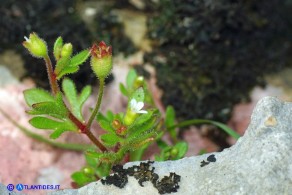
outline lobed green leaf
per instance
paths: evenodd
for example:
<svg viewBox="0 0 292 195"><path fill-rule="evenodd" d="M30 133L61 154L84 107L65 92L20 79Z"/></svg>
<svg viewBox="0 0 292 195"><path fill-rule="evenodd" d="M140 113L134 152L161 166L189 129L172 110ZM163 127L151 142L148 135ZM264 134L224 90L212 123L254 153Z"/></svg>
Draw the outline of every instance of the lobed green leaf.
<svg viewBox="0 0 292 195"><path fill-rule="evenodd" d="M28 104L31 108L33 104L35 104L43 102L51 102L55 101L54 97L48 92L42 89L35 88L33 89L28 89L24 91L24 97L27 104L27 106Z"/></svg>

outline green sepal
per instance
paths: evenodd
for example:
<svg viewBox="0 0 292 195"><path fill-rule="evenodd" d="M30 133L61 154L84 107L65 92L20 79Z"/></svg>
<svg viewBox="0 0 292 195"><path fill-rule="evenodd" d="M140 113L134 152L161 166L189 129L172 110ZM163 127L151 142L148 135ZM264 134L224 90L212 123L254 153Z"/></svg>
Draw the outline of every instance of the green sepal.
<svg viewBox="0 0 292 195"><path fill-rule="evenodd" d="M133 98L134 99L138 102L144 102L144 98L145 96L144 91L142 87L141 87L136 90L135 91L132 95L132 96L129 100L130 102ZM130 107L130 104L129 105Z"/></svg>
<svg viewBox="0 0 292 195"><path fill-rule="evenodd" d="M56 61L58 61L60 58L61 51L63 46L63 41L62 37L58 37L55 42L54 44L53 51L54 56Z"/></svg>

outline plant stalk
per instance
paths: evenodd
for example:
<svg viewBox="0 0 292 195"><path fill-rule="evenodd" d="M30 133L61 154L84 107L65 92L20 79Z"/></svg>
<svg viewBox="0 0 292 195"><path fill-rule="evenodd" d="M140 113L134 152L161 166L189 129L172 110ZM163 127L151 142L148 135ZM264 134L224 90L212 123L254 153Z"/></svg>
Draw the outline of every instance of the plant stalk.
<svg viewBox="0 0 292 195"><path fill-rule="evenodd" d="M53 68L51 60L49 56L46 56L44 59L46 63L47 72L51 88L53 95L56 95L60 90L58 85L56 76L53 70Z"/></svg>
<svg viewBox="0 0 292 195"><path fill-rule="evenodd" d="M96 105L87 123L86 128L89 129L90 129L91 126L94 119L98 112L100 107L103 94L104 88L104 79L100 79L100 84L98 98Z"/></svg>

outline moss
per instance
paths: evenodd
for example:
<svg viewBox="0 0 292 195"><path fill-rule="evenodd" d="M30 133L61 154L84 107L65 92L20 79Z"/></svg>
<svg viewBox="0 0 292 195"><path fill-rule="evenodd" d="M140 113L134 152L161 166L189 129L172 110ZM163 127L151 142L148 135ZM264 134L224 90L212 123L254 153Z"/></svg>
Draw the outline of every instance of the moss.
<svg viewBox="0 0 292 195"><path fill-rule="evenodd" d="M249 92L256 85L264 86L264 75L281 69L286 66L291 65L286 63L291 52L291 18L292 14L287 12L289 6L286 1L280 1L274 0L270 1L256 0L246 1L234 0L212 1L199 1L189 0L185 1L173 0L162 0L155 11L157 16L149 21L149 37L154 41L156 46L153 51L145 57L146 62L150 62L156 67L159 87L164 90L163 101L165 105L173 105L176 110L180 120L195 118L204 118L218 120L224 122L228 121L234 104L249 100Z"/></svg>

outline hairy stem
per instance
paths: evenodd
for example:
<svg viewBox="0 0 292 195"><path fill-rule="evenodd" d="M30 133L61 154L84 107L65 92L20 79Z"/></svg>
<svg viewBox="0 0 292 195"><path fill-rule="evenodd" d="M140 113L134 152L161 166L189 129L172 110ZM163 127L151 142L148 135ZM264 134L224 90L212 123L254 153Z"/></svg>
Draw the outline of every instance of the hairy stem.
<svg viewBox="0 0 292 195"><path fill-rule="evenodd" d="M100 84L98 98L96 105L87 123L87 129L91 129L90 128L94 119L98 112L100 107L103 94L104 88L104 79L100 79Z"/></svg>
<svg viewBox="0 0 292 195"><path fill-rule="evenodd" d="M68 143L56 142L41 136L35 133L34 133L18 123L4 111L0 108L0 112L2 113L4 117L17 127L27 136L32 138L36 140L53 146L58 148L70 150L79 151L84 151L93 147L91 145L79 144Z"/></svg>
<svg viewBox="0 0 292 195"><path fill-rule="evenodd" d="M97 139L96 138L91 132L90 129L86 128L88 127L80 121L68 110L69 112L69 119L77 126L81 133L85 134L102 152L106 152L107 150L105 146Z"/></svg>
<svg viewBox="0 0 292 195"><path fill-rule="evenodd" d="M44 59L46 63L47 72L51 88L53 95L56 95L60 90L58 85L56 76L53 70L53 68L51 60L49 56L46 56Z"/></svg>
<svg viewBox="0 0 292 195"><path fill-rule="evenodd" d="M96 139L96 137L92 134L90 130L86 130L88 131L85 131L85 133L92 142L103 152L107 152L108 151L106 147L100 142Z"/></svg>

